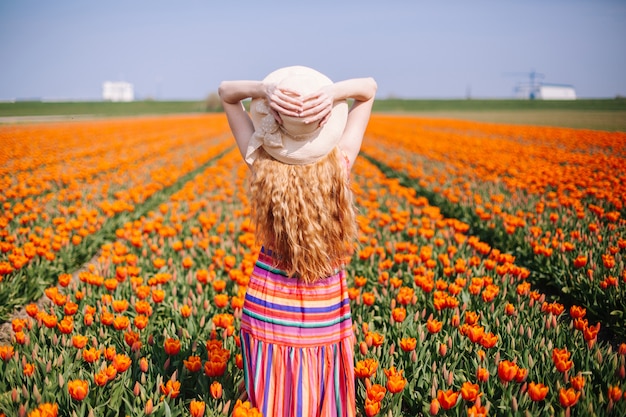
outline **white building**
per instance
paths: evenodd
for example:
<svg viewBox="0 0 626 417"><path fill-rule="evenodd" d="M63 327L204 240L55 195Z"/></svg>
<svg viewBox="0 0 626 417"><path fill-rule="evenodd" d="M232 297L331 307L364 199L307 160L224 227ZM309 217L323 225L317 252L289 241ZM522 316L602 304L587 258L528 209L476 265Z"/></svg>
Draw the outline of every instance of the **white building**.
<svg viewBox="0 0 626 417"><path fill-rule="evenodd" d="M134 93L133 84L126 82L117 82L107 81L103 83L102 92L102 96L103 100L107 101L120 102L129 102L134 100Z"/></svg>
<svg viewBox="0 0 626 417"><path fill-rule="evenodd" d="M571 85L539 83L541 84L532 85L526 84L518 85L516 89L516 96L522 99L555 100L576 100L576 95L575 88Z"/></svg>
<svg viewBox="0 0 626 417"><path fill-rule="evenodd" d="M540 84L536 98L544 100L576 100L576 93L574 87L570 85L546 84Z"/></svg>

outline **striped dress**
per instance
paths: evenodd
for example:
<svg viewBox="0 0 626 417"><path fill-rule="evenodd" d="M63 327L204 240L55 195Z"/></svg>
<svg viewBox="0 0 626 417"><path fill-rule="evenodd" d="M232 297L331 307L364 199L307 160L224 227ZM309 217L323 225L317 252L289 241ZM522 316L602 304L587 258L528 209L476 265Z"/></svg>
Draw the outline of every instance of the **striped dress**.
<svg viewBox="0 0 626 417"><path fill-rule="evenodd" d="M281 270L274 268L271 256L262 251L257 261L246 293L241 322L241 342L243 354L245 384L250 402L262 412L265 417L300 417L355 416L355 398L353 336L351 315L344 270L314 283L306 283L296 278L290 278Z"/></svg>

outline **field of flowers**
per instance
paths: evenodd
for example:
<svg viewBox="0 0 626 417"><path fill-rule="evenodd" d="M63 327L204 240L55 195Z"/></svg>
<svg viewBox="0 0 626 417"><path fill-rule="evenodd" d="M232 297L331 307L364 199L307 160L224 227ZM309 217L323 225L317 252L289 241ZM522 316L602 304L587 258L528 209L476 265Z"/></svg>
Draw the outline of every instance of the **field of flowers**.
<svg viewBox="0 0 626 417"><path fill-rule="evenodd" d="M626 344L618 329L624 322L624 192L626 145L624 134L441 121L374 115L352 177L360 234L348 272L356 343L357 406L359 416L442 415L622 416L626 411ZM101 416L260 416L243 397L239 321L246 287L257 253L246 195L247 170L228 135L223 115L0 127L3 213L0 218L0 295L9 330L0 343L0 416L88 415Z"/></svg>

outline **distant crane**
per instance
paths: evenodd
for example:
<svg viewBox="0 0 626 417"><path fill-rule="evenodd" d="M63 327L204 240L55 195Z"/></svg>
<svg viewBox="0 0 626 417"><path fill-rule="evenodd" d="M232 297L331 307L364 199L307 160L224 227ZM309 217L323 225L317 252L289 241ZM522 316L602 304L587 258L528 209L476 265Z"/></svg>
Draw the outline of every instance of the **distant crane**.
<svg viewBox="0 0 626 417"><path fill-rule="evenodd" d="M504 73L505 76L526 76L529 80L527 84L521 82L516 85L515 90L516 94L521 95L528 96L528 98L532 100L536 98L537 93L541 84L538 80L543 78L546 76L544 74L536 72L534 69L529 72L514 72Z"/></svg>

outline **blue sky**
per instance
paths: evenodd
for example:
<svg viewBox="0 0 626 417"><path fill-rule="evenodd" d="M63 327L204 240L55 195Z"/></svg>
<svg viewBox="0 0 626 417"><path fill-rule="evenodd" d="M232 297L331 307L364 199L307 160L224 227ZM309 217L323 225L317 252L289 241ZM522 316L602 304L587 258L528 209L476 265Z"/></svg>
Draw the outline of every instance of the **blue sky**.
<svg viewBox="0 0 626 417"><path fill-rule="evenodd" d="M102 83L107 80L123 80L133 83L137 98L200 100L216 90L222 79L259 79L278 67L297 64L315 67L335 80L365 76L374 76L379 84L378 97L429 98L513 98L514 88L532 69L544 75L543 82L573 85L581 98L626 96L626 0L544 0L352 1L330 0L287 1L109 0L103 2L70 0L0 0L0 100L33 98L52 99L100 99Z"/></svg>

